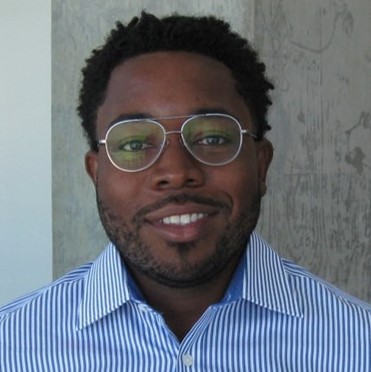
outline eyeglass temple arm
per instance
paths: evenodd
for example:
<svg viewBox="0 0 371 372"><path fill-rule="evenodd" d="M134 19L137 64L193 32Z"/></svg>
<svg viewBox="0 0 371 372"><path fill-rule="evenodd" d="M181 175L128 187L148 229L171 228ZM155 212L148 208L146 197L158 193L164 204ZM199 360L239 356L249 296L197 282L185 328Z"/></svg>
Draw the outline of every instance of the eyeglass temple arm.
<svg viewBox="0 0 371 372"><path fill-rule="evenodd" d="M256 141L258 141L258 136L256 134L249 131L245 129L241 129L241 133L244 134L248 135L249 136L255 140Z"/></svg>

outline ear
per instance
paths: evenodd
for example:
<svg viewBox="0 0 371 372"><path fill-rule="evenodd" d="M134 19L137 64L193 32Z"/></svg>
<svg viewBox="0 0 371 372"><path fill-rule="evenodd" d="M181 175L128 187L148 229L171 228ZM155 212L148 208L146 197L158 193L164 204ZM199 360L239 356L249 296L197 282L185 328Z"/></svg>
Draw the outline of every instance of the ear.
<svg viewBox="0 0 371 372"><path fill-rule="evenodd" d="M91 179L94 185L96 186L97 180L98 160L98 152L97 152L90 150L85 155L85 169L87 173Z"/></svg>
<svg viewBox="0 0 371 372"><path fill-rule="evenodd" d="M261 194L261 196L265 195L267 187L266 186L266 178L269 167L273 157L273 147L270 141L264 138L256 143L257 145L257 160L258 174L258 178Z"/></svg>

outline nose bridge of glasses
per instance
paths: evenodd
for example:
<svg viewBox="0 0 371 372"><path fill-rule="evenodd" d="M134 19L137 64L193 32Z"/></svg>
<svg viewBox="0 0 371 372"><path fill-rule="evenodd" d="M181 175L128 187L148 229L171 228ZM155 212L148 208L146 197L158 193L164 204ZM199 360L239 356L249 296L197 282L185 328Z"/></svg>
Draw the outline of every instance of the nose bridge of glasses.
<svg viewBox="0 0 371 372"><path fill-rule="evenodd" d="M174 121L173 128L179 128L177 129L173 129L167 130L167 129L164 124L156 120L156 123L160 125L162 127L164 139L163 145L162 152L168 147L170 143L170 139L171 135L177 135L178 139L178 143L184 148L188 149L188 148L185 142L184 133L184 128L186 124L194 118L194 116L176 116L172 117L168 117L161 119L166 122L170 121Z"/></svg>
<svg viewBox="0 0 371 372"><path fill-rule="evenodd" d="M166 136L170 134L181 134L182 132L182 130L174 130L166 131L165 129L164 134Z"/></svg>
<svg viewBox="0 0 371 372"><path fill-rule="evenodd" d="M183 132L183 128L185 123L188 122L191 117L189 116L174 116L172 117L168 117L162 118L163 123L156 120L156 122L162 127L164 139L164 147L168 146L170 142L169 137L171 135L178 135L178 142L184 146L184 142L182 134ZM167 127L163 124L166 123L168 124L166 125L170 125L174 128L174 127L179 129L174 129L167 130ZM173 122L173 124L169 123Z"/></svg>
<svg viewBox="0 0 371 372"><path fill-rule="evenodd" d="M168 135L177 134L178 134L178 141L181 145L185 146L184 141L182 137L182 131L181 129L179 130L172 130L168 131L164 130L164 135L165 139L164 143L164 147L168 147L170 142Z"/></svg>

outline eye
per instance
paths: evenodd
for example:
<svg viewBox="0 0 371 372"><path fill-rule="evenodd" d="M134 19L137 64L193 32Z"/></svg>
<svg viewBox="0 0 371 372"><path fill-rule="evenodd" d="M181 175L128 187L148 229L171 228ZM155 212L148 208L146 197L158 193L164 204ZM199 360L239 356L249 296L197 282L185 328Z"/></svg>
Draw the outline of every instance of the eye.
<svg viewBox="0 0 371 372"><path fill-rule="evenodd" d="M228 138L224 136L220 135L209 135L198 139L196 142L197 145L213 146L217 146L224 145L230 142Z"/></svg>
<svg viewBox="0 0 371 372"><path fill-rule="evenodd" d="M150 144L143 140L137 139L131 139L133 140L128 140L118 145L117 147L119 151L132 152L142 151L152 147L154 146Z"/></svg>

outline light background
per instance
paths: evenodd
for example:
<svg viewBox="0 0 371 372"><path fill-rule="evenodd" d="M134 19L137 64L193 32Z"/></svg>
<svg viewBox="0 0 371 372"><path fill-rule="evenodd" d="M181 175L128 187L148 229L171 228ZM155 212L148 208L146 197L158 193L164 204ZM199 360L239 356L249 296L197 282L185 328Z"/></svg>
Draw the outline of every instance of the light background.
<svg viewBox="0 0 371 372"><path fill-rule="evenodd" d="M45 284L52 279L52 259L51 138L51 3L44 0L0 0L0 186L0 305L5 303L16 297Z"/></svg>
<svg viewBox="0 0 371 372"><path fill-rule="evenodd" d="M371 301L371 44L371 2L367 0L319 0L298 2L294 0L186 0L182 1L94 0L43 0L26 1L0 0L0 37L2 53L0 75L1 143L0 223L0 304L51 280L53 251L53 276L57 277L81 263L94 258L103 248L106 241L96 213L94 191L84 172L83 159L86 148L75 111L81 68L91 49L100 44L117 19L126 21L144 8L157 14L168 14L174 11L190 14L213 13L231 22L234 29L251 39L261 54L276 85L270 119L273 129L268 135L275 147L275 156L269 177L269 189L264 201L258 230L283 255L306 267L311 271L360 298ZM52 55L52 121L50 121L50 59Z"/></svg>

